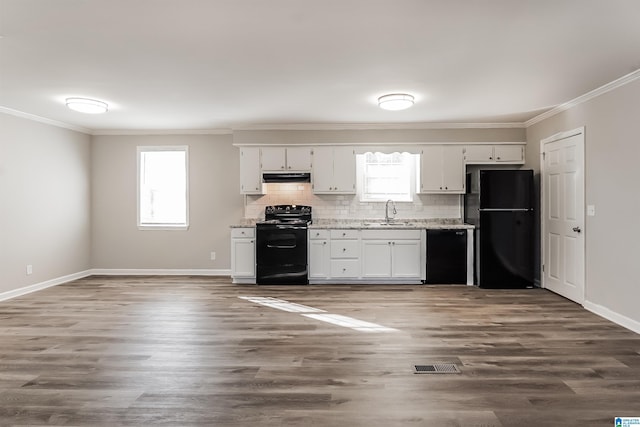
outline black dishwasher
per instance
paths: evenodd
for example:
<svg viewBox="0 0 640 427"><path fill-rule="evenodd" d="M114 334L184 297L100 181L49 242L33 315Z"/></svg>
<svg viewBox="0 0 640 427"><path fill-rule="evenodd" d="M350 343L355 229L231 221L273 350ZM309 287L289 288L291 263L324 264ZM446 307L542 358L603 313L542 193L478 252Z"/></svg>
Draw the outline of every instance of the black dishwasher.
<svg viewBox="0 0 640 427"><path fill-rule="evenodd" d="M458 229L434 229L432 230L427 230L426 241L426 284L467 284L467 231Z"/></svg>

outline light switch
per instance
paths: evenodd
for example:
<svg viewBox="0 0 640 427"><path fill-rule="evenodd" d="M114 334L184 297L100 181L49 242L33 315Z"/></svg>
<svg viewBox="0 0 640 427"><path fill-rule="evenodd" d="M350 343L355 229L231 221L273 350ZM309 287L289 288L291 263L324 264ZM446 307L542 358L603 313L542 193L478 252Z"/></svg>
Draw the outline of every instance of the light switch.
<svg viewBox="0 0 640 427"><path fill-rule="evenodd" d="M595 205L587 205L587 216L595 216Z"/></svg>

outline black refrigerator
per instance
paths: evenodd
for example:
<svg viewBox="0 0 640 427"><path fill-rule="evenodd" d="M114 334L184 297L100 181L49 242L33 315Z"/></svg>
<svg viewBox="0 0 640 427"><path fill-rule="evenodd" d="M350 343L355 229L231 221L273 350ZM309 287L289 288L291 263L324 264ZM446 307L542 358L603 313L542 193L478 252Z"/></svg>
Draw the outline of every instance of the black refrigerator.
<svg viewBox="0 0 640 427"><path fill-rule="evenodd" d="M475 241L475 281L478 286L484 288L525 288L533 286L534 264L534 246L533 170L478 170L467 174L467 194L465 194L465 222L475 225L474 237Z"/></svg>

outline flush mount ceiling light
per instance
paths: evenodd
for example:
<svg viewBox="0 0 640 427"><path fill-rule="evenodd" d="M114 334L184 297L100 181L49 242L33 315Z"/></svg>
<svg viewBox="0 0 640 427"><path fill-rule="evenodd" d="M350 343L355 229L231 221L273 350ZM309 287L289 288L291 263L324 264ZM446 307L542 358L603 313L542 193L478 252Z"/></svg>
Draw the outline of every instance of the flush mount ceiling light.
<svg viewBox="0 0 640 427"><path fill-rule="evenodd" d="M380 108L387 110L401 110L406 109L414 105L414 96L407 94L388 94L390 95L385 95L378 98L378 104Z"/></svg>
<svg viewBox="0 0 640 427"><path fill-rule="evenodd" d="M91 114L97 114L106 113L108 110L108 104L104 102L98 100L83 98L66 98L66 106L72 110L79 112Z"/></svg>

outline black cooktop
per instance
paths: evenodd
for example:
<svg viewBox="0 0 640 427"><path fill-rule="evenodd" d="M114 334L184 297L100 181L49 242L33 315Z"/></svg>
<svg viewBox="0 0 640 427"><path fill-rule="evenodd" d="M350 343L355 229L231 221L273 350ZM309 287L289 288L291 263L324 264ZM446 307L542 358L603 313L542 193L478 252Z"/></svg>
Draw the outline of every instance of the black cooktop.
<svg viewBox="0 0 640 427"><path fill-rule="evenodd" d="M274 205L265 207L265 220L257 224L286 224L299 225L310 224L312 220L312 210L311 206L301 205Z"/></svg>

